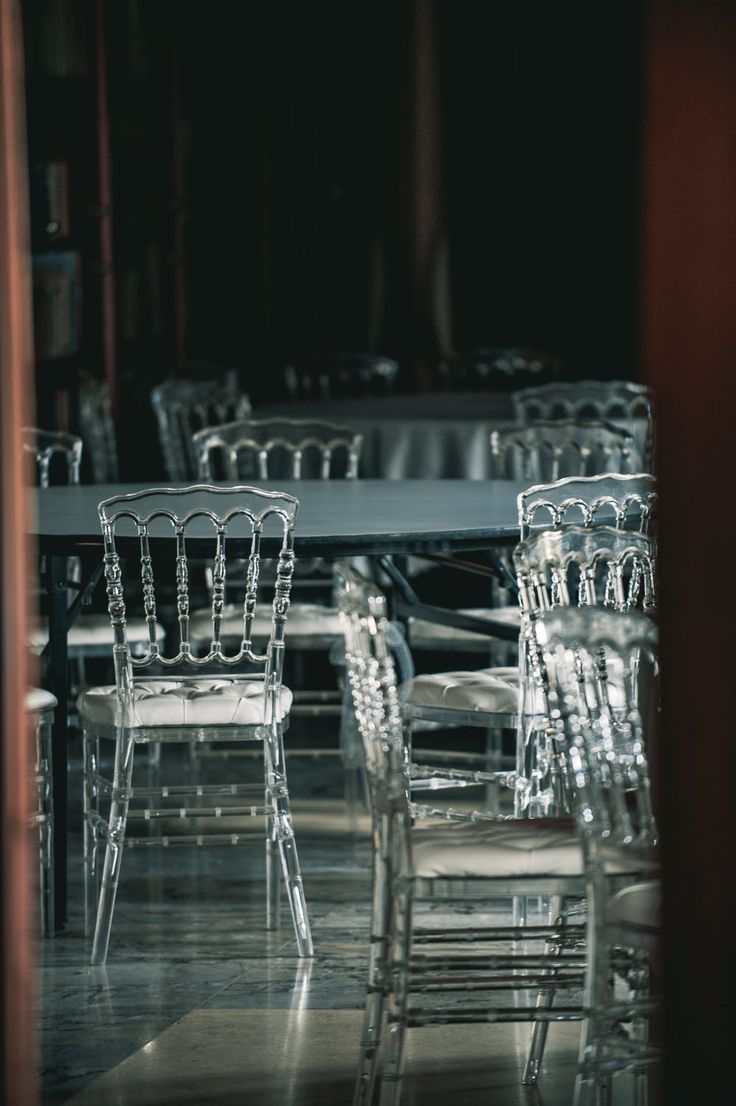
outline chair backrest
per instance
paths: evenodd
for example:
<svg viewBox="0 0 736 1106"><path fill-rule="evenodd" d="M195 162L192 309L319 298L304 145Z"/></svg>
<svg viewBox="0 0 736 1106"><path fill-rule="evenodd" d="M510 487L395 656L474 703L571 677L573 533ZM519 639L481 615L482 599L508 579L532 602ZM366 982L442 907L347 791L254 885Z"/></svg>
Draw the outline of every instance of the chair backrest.
<svg viewBox="0 0 736 1106"><path fill-rule="evenodd" d="M151 400L157 421L162 452L168 478L175 482L190 479L196 474L196 460L192 445L192 436L197 430L244 417L250 413L251 407L248 397L239 391L233 375L220 380L195 381L175 379L165 381L151 391Z"/></svg>
<svg viewBox="0 0 736 1106"><path fill-rule="evenodd" d="M86 375L80 383L78 398L79 429L85 448L85 454L91 465L93 479L95 483L116 483L119 479L119 471L115 429L112 415L110 393L106 383Z"/></svg>
<svg viewBox="0 0 736 1106"><path fill-rule="evenodd" d="M653 622L643 614L581 608L547 612L537 621L535 628L541 660L540 681L549 706L550 741L556 746L588 862L603 861L599 846L652 848L658 834L652 808L646 727L650 718L639 705L657 698L653 689L649 696L642 696L642 683L656 683L657 630ZM618 701L612 706L606 673L617 671Z"/></svg>
<svg viewBox="0 0 736 1106"><path fill-rule="evenodd" d="M468 389L489 388L506 389L511 385L530 380L546 379L559 373L560 361L558 357L547 352L518 348L482 348L472 351L462 352L439 362L437 368L438 384L449 389Z"/></svg>
<svg viewBox="0 0 736 1106"><path fill-rule="evenodd" d="M562 479L551 483L531 486L518 495L517 502L521 539L527 537L533 527L556 528L565 525L581 524L585 526L612 524L619 528L635 528L645 533L650 529L657 498L655 477L647 473L625 474L605 472L595 476Z"/></svg>
<svg viewBox="0 0 736 1106"><path fill-rule="evenodd" d="M591 527L567 526L533 534L518 544L513 555L522 609L531 617L559 606L603 606L623 612L639 608L652 612L656 606L655 573L655 545L653 539L644 534L603 526Z"/></svg>
<svg viewBox="0 0 736 1106"><path fill-rule="evenodd" d="M135 673L161 665L167 672L177 667L190 671L205 668L229 671L252 664L264 667L271 692L281 684L283 666L284 627L288 612L294 563L294 527L299 501L290 495L244 486L217 488L202 484L181 489L148 489L103 500L98 508L104 543L104 567L109 611L113 629L116 678L121 694L129 689ZM194 656L189 641L190 585L190 554L199 564L203 560L211 566L213 585L211 593L212 636L207 655ZM178 641L175 651L164 657L157 640L157 598L154 561L160 555L175 568ZM145 652L132 655L126 638L126 594L120 554L130 559L138 555L143 612L149 628L149 641ZM265 653L255 653L252 642L252 631L258 602L261 555L277 560L271 615L271 630ZM226 654L221 636L230 565L244 578L243 635L237 653ZM165 583L171 574L163 572Z"/></svg>
<svg viewBox="0 0 736 1106"><path fill-rule="evenodd" d="M652 392L644 385L626 381L606 381L586 380L573 382L556 382L518 390L511 395L515 418L520 422L542 419L569 418L588 418L607 419L615 422L620 419L627 420L638 417L648 419L652 416Z"/></svg>
<svg viewBox="0 0 736 1106"><path fill-rule="evenodd" d="M515 418L520 422L526 423L544 419L566 418L605 419L626 430L634 436L647 468L653 463L654 443L654 420L653 397L651 390L644 385L626 381L604 381L586 380L574 382L556 382L517 391L511 395Z"/></svg>
<svg viewBox="0 0 736 1106"><path fill-rule="evenodd" d="M517 771L519 779L527 782L524 788L517 787L516 798L517 813L548 813L567 809L568 799L556 763L556 752L549 744L545 707L540 706L538 689L540 665L535 629L536 621L550 610L562 607L599 607L622 611L655 609L654 541L646 535L605 526L566 526L559 529L538 532L519 543L513 553L513 558L522 613L521 627L524 647L519 656L523 678L520 688L520 713L522 728L517 745Z"/></svg>
<svg viewBox="0 0 736 1106"><path fill-rule="evenodd" d="M338 567L338 604L345 637L345 664L357 725L363 744L373 815L383 812L409 817L409 800L404 769L408 752L408 745L404 737L395 667L388 641L388 614L385 596L374 584L366 581L342 561Z"/></svg>
<svg viewBox="0 0 736 1106"><path fill-rule="evenodd" d="M274 418L263 420L242 420L208 428L194 434L192 442L199 477L205 479L287 479L316 478L325 479L340 476L353 479L357 476L363 437L345 426L324 422L306 420Z"/></svg>
<svg viewBox="0 0 736 1106"><path fill-rule="evenodd" d="M57 468L53 463L57 457L62 461L64 475L68 484L78 484L82 454L82 439L64 432L48 431L32 427L21 429L23 450L34 457L39 487L46 488L52 483L63 482L55 479Z"/></svg>
<svg viewBox="0 0 736 1106"><path fill-rule="evenodd" d="M399 363L390 357L370 354L336 354L328 356L310 358L304 362L287 365L284 371L285 381L289 398L295 400L324 399L392 393L399 371Z"/></svg>
<svg viewBox="0 0 736 1106"><path fill-rule="evenodd" d="M643 461L632 437L628 432L601 420L580 421L573 419L540 421L530 425L507 424L496 427L491 433L492 478L538 481L555 481L564 477L593 475L610 471L630 473L641 469Z"/></svg>

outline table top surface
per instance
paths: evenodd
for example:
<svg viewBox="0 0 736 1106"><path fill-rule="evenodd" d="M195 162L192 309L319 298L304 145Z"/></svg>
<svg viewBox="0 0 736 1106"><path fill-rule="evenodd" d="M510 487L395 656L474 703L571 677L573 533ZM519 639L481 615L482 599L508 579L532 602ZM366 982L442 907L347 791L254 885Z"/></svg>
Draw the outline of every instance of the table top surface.
<svg viewBox="0 0 736 1106"><path fill-rule="evenodd" d="M517 495L527 484L515 481L403 480L308 480L280 482L277 487L265 483L257 485L265 490L286 492L297 497L300 505L295 534L296 554L329 557L365 554L431 552L481 548L493 544L511 544L518 541ZM35 522L31 527L41 552L66 554L102 546L97 506L103 499L140 490L140 484L62 486L37 490ZM186 513L187 501L185 496L177 501L177 512ZM197 530L188 531L188 546L197 543ZM217 496L217 510L223 510L223 499ZM211 536L211 527L201 532Z"/></svg>

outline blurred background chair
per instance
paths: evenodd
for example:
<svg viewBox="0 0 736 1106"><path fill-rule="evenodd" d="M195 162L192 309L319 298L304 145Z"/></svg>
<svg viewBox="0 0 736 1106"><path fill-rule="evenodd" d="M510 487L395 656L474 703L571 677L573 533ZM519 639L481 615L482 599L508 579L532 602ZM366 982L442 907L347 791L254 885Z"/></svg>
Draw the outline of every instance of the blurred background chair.
<svg viewBox="0 0 736 1106"><path fill-rule="evenodd" d="M200 478L236 481L243 479L278 480L356 478L362 444L361 436L348 427L326 422L280 418L263 420L248 419L209 428L194 434L192 444ZM290 609L289 642L295 670L290 675L295 697L295 710L302 713L340 712L337 689L314 686L318 677L313 674L310 680L302 662L304 653L327 653L334 644L343 641L338 612L333 601L334 580L332 566L318 559L298 564L294 577L295 593ZM222 613L222 636L227 641L238 639L242 633L242 609L237 602L225 602ZM191 616L190 631L193 646L198 649L208 640L210 615L206 610L195 610ZM256 642L266 641L270 630L269 619L262 613L253 624L253 637ZM267 568L263 583L269 582Z"/></svg>
<svg viewBox="0 0 736 1106"><path fill-rule="evenodd" d="M507 389L511 386L542 379L546 380L558 376L561 368L560 359L552 353L521 348L483 348L459 353L439 361L436 368L437 384L447 390Z"/></svg>
<svg viewBox="0 0 736 1106"><path fill-rule="evenodd" d="M53 847L52 735L53 714L57 706L57 698L44 688L29 688L26 695L25 706L34 744L34 781L37 803L33 818L33 825L38 829L38 892L41 935L52 936L55 929Z"/></svg>
<svg viewBox="0 0 736 1106"><path fill-rule="evenodd" d="M119 468L115 426L112 416L110 392L107 383L85 374L80 383L78 397L78 412L79 430L84 446L85 459L90 463L93 483L116 483L119 479Z"/></svg>
<svg viewBox="0 0 736 1106"><path fill-rule="evenodd" d="M612 1099L612 1082L625 1072L637 1076L635 1102L647 1102L647 1075L661 1059L661 1049L651 1037L651 1020L660 1005L652 990L652 966L657 966L661 919L657 829L652 803L646 714L640 708L640 686L655 683L657 639L656 626L643 615L588 610L544 612L534 627L542 657L541 670L550 709L550 735L564 756L585 868L586 926L585 1019L581 1038L579 1070L573 1106L588 1106ZM606 675L616 668L626 675L619 685L620 700L614 703ZM624 886L611 886L610 872L614 863L632 874Z"/></svg>
<svg viewBox="0 0 736 1106"><path fill-rule="evenodd" d="M621 427L634 436L641 451L645 466L650 467L654 461L653 446L654 423L653 394L647 386L632 382L618 380L608 381L585 380L572 382L555 382L514 392L511 397L516 420L521 423L563 418L592 419L606 420Z"/></svg>
<svg viewBox="0 0 736 1106"><path fill-rule="evenodd" d="M43 489L56 482L59 476L64 478L61 482L78 484L82 455L82 442L80 438L64 433L30 428L24 431L23 449L34 455L39 486ZM70 627L67 638L69 660L74 662L74 680L78 687L86 683L85 660L92 657L109 657L113 638L107 613L82 611ZM149 628L145 620L133 618L128 625L128 641L133 652L145 649L149 636ZM67 563L67 576L69 603L73 602L83 586L81 564L77 558L68 558ZM49 638L44 618L29 632L28 643L33 653L42 654L46 647ZM160 643L165 635L164 627L156 623L157 638ZM46 568L42 564L42 578Z"/></svg>
<svg viewBox="0 0 736 1106"><path fill-rule="evenodd" d="M192 434L203 428L242 418L251 412L249 397L240 391L235 374L230 372L221 379L197 381L177 378L165 381L151 391L151 400L157 423L160 443L166 474L169 480L179 482L194 478L198 466L192 444Z"/></svg>
<svg viewBox="0 0 736 1106"><path fill-rule="evenodd" d="M514 479L534 482L555 481L567 476L588 476L606 472L634 473L644 470L644 459L630 433L610 423L600 420L580 420L569 418L558 420L539 420L524 426L510 424L498 426L491 434L492 478L497 479Z"/></svg>
<svg viewBox="0 0 736 1106"><path fill-rule="evenodd" d="M285 367L284 376L288 396L291 401L388 394L394 390L399 371L399 363L391 358L373 354L345 353L310 357L302 362L296 362Z"/></svg>
<svg viewBox="0 0 736 1106"><path fill-rule="evenodd" d="M104 540L109 614L115 638L115 685L89 688L77 700L84 728L84 847L88 921L95 914L92 964L105 963L124 846L245 844L253 836L224 828L230 818L265 817L267 927L278 924L279 865L286 885L299 956L312 956L313 948L291 820L283 742L292 696L282 682L285 630L294 564L293 531L299 502L291 496L247 487L217 489L222 498L222 514L213 519L211 512L197 509L196 490L154 489L102 501L99 510ZM203 784L197 777L167 786L160 781L140 786L133 779L135 745L143 743L190 744L204 741L259 742L265 759L263 783ZM214 583L211 603L209 644L203 657L194 656L190 643L187 534L204 517L212 524L209 545ZM151 545L162 532L176 535L178 641L168 657L161 652L156 636L156 588ZM117 544L126 534L139 544L144 613L151 631L144 656L134 656L127 639L126 591ZM222 602L228 573L228 540L236 537L250 549L239 641L232 653L223 644ZM262 539L275 543L278 553L273 599L268 604L269 633L263 651L258 650L252 637L259 600L259 565ZM185 836L125 837L128 818L161 825L170 817L178 827L194 819L194 832ZM99 742L106 739L115 742L113 779L103 776ZM219 832L204 833L199 819L213 819ZM102 872L97 857L99 841L106 843ZM188 496L185 516L178 515L182 495ZM110 804L107 818L100 813L102 801Z"/></svg>

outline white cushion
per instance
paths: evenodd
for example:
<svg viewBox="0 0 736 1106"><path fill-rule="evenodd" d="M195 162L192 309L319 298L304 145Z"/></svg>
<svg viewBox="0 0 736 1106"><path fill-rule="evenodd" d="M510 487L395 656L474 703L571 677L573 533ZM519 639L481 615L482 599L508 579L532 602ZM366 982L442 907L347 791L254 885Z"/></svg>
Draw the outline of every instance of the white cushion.
<svg viewBox="0 0 736 1106"><path fill-rule="evenodd" d="M459 710L473 712L515 714L518 710L519 669L514 667L424 674L415 677L407 684L403 685L402 695L409 706Z"/></svg>
<svg viewBox="0 0 736 1106"><path fill-rule="evenodd" d="M25 709L30 712L39 713L43 711L55 709L58 704L57 698L49 691L45 689L34 687L29 687L26 693L25 700Z"/></svg>
<svg viewBox="0 0 736 1106"><path fill-rule="evenodd" d="M81 615L68 631L67 642L70 651L87 647L109 647L112 651L113 641L113 634L109 615L102 613L86 613ZM141 644L146 645L149 640L148 623L142 618L130 618L127 623L127 639L132 648ZM48 642L48 628L37 626L29 633L29 648L36 653L42 652ZM156 622L156 640L161 643L165 636L164 628Z"/></svg>
<svg viewBox="0 0 736 1106"><path fill-rule="evenodd" d="M286 625L287 640L299 637L324 639L318 644L325 648L324 637L341 641L344 637L338 609L314 603L295 602L290 605ZM222 638L243 638L243 605L229 604L224 607L221 634ZM211 608L204 608L193 613L190 619L189 632L191 641L211 641L212 623ZM264 641L269 638L272 626L270 604L265 604L257 610L253 623L252 637L254 641Z"/></svg>
<svg viewBox="0 0 736 1106"><path fill-rule="evenodd" d="M549 826L537 821L449 823L416 829L412 838L415 875L422 877L517 877L542 875L561 876L580 876L583 869L582 852L571 824L556 825L550 819Z"/></svg>
<svg viewBox="0 0 736 1106"><path fill-rule="evenodd" d="M609 921L628 926L656 929L661 927L661 886L659 881L652 880L634 884L620 891L613 896L609 905Z"/></svg>
<svg viewBox="0 0 736 1106"><path fill-rule="evenodd" d="M459 645L465 643L473 649L486 647L489 651L493 641L491 637L472 631L446 626L416 618L409 618L409 638L413 648L424 649L440 648L444 645ZM494 621L518 628L520 627L520 610L518 605L495 608L471 608L459 609L457 613L480 619Z"/></svg>
<svg viewBox="0 0 736 1106"><path fill-rule="evenodd" d="M133 727L226 726L249 726L263 724L265 715L264 686L261 677L234 679L203 678L137 681L133 693L133 713L127 724ZM117 689L113 685L89 688L77 699L77 708L81 716L91 722L113 726L119 724L120 706ZM281 721L291 708L292 694L288 688L282 687L277 706L277 720Z"/></svg>
<svg viewBox="0 0 736 1106"><path fill-rule="evenodd" d="M415 875L423 878L446 877L505 877L509 878L543 876L560 877L577 877L583 874L582 851L572 823L550 819L520 820L514 821L435 824L415 829L412 835L412 850ZM629 855L626 849L611 848L605 852L606 872L617 875L636 870L639 858Z"/></svg>

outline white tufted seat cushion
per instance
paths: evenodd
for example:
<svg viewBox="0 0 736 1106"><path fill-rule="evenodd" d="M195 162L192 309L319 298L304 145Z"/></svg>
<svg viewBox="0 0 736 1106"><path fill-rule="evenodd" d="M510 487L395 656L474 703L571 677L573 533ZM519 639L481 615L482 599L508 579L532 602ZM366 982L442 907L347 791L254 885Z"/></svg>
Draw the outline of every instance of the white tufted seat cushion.
<svg viewBox="0 0 736 1106"><path fill-rule="evenodd" d="M447 709L486 714L499 713L510 714L519 712L519 668L514 666L482 669L471 671L463 670L418 675L402 686L402 697L409 707L413 706L432 709ZM615 708L626 703L622 690L623 670L619 659L614 657L609 660L609 673L608 690L611 706ZM544 713L544 702L535 690L533 704L525 703L525 710L539 714Z"/></svg>
<svg viewBox="0 0 736 1106"><path fill-rule="evenodd" d="M571 822L539 819L499 822L450 823L420 827L412 833L412 849L415 875L424 878L504 877L509 878L540 876L578 877L583 875L582 851ZM630 870L632 858L626 856L626 850L610 850L606 866L610 874L621 874Z"/></svg>
<svg viewBox="0 0 736 1106"><path fill-rule="evenodd" d="M652 931L661 928L661 886L658 880L649 880L630 885L617 893L610 900L608 915L610 921L624 926L641 927Z"/></svg>
<svg viewBox="0 0 736 1106"><path fill-rule="evenodd" d="M466 646L473 651L490 651L493 641L491 637L471 631L442 625L421 619L409 618L409 639L413 648L429 650L437 648ZM471 608L459 609L458 613L480 619L500 622L505 625L520 629L520 610L518 605L495 608Z"/></svg>
<svg viewBox="0 0 736 1106"><path fill-rule="evenodd" d="M408 705L436 709L440 708L474 712L516 714L518 706L519 670L514 667L423 674L415 677L402 687L402 696Z"/></svg>
<svg viewBox="0 0 736 1106"><path fill-rule="evenodd" d="M81 615L69 630L67 638L69 652L93 647L112 650L113 642L113 633L109 615L104 613L87 613ZM147 645L149 638L148 623L142 618L130 618L127 623L127 638L132 651L136 652L136 646ZM48 629L44 626L36 626L29 632L28 647L35 653L41 653L46 646L48 639ZM163 641L165 636L164 627L156 623L156 638L159 643Z"/></svg>
<svg viewBox="0 0 736 1106"><path fill-rule="evenodd" d="M37 713L49 710L55 709L58 704L57 698L49 691L45 689L35 687L31 687L27 690L24 702L25 708L28 712Z"/></svg>
<svg viewBox="0 0 736 1106"><path fill-rule="evenodd" d="M290 644L296 644L295 638L306 639L298 644L302 647L313 639L315 647L326 649L325 638L342 642L343 634L338 609L314 603L294 602L290 606L286 624L286 634ZM221 637L242 639L243 631L243 604L229 604L224 607ZM212 634L211 608L204 608L193 613L190 619L190 638L192 642L210 641ZM271 610L269 604L265 604L257 610L253 625L253 641L266 642L271 634Z"/></svg>
<svg viewBox="0 0 736 1106"><path fill-rule="evenodd" d="M193 679L136 680L133 696L133 715L128 724L135 727L227 726L252 726L264 723L264 684L261 678L233 680L202 677ZM115 726L119 724L120 705L116 686L91 687L78 697L77 708L83 718L92 723ZM288 688L282 687L278 703L277 715L280 722L287 715L292 703L292 693Z"/></svg>

